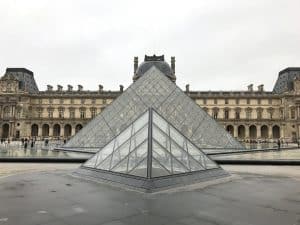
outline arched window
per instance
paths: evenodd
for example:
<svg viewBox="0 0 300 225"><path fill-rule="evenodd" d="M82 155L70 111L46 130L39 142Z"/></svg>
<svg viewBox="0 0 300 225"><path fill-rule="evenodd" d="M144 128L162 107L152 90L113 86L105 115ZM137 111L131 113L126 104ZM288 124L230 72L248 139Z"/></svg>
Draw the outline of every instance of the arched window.
<svg viewBox="0 0 300 225"><path fill-rule="evenodd" d="M251 125L249 128L250 139L256 139L257 137L257 129L255 125Z"/></svg>
<svg viewBox="0 0 300 225"><path fill-rule="evenodd" d="M55 137L59 137L60 135L60 133L61 129L60 131L61 128L59 124L55 124L53 127L53 136Z"/></svg>
<svg viewBox="0 0 300 225"><path fill-rule="evenodd" d="M75 128L75 132L77 133L78 131L82 129L82 125L81 124L77 124Z"/></svg>
<svg viewBox="0 0 300 225"><path fill-rule="evenodd" d="M37 124L33 124L31 127L31 136L33 137L37 137L38 135L38 125Z"/></svg>
<svg viewBox="0 0 300 225"><path fill-rule="evenodd" d="M233 137L234 133L234 127L232 125L228 125L226 128L227 132L231 134Z"/></svg>
<svg viewBox="0 0 300 225"><path fill-rule="evenodd" d="M72 128L70 124L66 124L64 128L64 136L66 137L70 137L71 136L71 132Z"/></svg>
<svg viewBox="0 0 300 225"><path fill-rule="evenodd" d="M280 137L280 127L276 125L274 125L272 129L272 134L274 139L279 139Z"/></svg>
<svg viewBox="0 0 300 225"><path fill-rule="evenodd" d="M10 117L10 108L11 107L8 106L4 107L4 110L3 108L4 113L3 117L6 118Z"/></svg>
<svg viewBox="0 0 300 225"><path fill-rule="evenodd" d="M261 137L266 139L267 138L269 137L268 131L269 133L268 127L266 125L262 125L264 126L261 126Z"/></svg>
<svg viewBox="0 0 300 225"><path fill-rule="evenodd" d="M9 131L10 129L9 124L3 124L2 129L2 138L8 138L9 136Z"/></svg>
<svg viewBox="0 0 300 225"><path fill-rule="evenodd" d="M246 138L245 137L245 127L242 125L241 124L238 128L238 137L242 139Z"/></svg>
<svg viewBox="0 0 300 225"><path fill-rule="evenodd" d="M42 136L44 137L48 137L49 135L49 125L47 124L43 124L42 129Z"/></svg>

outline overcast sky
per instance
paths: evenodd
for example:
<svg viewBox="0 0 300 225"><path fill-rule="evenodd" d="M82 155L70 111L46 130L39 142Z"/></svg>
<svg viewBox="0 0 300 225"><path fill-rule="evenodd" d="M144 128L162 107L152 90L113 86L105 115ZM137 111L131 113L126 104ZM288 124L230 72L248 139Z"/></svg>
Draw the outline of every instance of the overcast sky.
<svg viewBox="0 0 300 225"><path fill-rule="evenodd" d="M146 1L116 0L103 1L49 0L0 0L0 66L1 76L5 71L6 67L25 67L33 71L40 90L45 90L47 84L55 85L60 84L66 88L67 83L75 86L80 83L85 89L96 90L99 84L103 84L105 89L117 90L122 83L126 88L132 82L133 70L133 57L138 55L140 63L146 54L163 54L169 63L171 55L176 57L176 66L177 84L182 88L189 82L191 90L244 90L248 84L253 83L255 87L263 82L267 90L272 90L279 71L289 66L300 67L300 0L237 0L233 1L225 0L185 0L150 0Z"/></svg>

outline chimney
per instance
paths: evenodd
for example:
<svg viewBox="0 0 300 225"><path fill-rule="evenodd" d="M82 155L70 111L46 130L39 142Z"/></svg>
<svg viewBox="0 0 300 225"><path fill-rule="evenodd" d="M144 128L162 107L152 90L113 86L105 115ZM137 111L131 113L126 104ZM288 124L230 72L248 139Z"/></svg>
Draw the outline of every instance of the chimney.
<svg viewBox="0 0 300 225"><path fill-rule="evenodd" d="M249 84L251 85L248 85L248 91L251 92L253 91L253 84Z"/></svg>
<svg viewBox="0 0 300 225"><path fill-rule="evenodd" d="M98 85L99 89L99 92L103 92L103 85Z"/></svg>
<svg viewBox="0 0 300 225"><path fill-rule="evenodd" d="M186 92L189 93L190 89L189 90L190 86L188 83L186 86Z"/></svg>
<svg viewBox="0 0 300 225"><path fill-rule="evenodd" d="M82 85L78 85L78 91L82 91L83 90L83 86Z"/></svg>
<svg viewBox="0 0 300 225"><path fill-rule="evenodd" d="M68 91L73 91L73 86L72 85L68 85Z"/></svg>
<svg viewBox="0 0 300 225"><path fill-rule="evenodd" d="M120 92L123 92L124 86L123 85L119 85L120 89Z"/></svg>
<svg viewBox="0 0 300 225"><path fill-rule="evenodd" d="M138 56L134 57L134 74L135 76L138 66L138 57L136 57Z"/></svg>
<svg viewBox="0 0 300 225"><path fill-rule="evenodd" d="M49 85L47 85L47 91L53 91L53 86Z"/></svg>
<svg viewBox="0 0 300 225"><path fill-rule="evenodd" d="M262 84L258 86L258 91L260 92L264 92L264 85Z"/></svg>
<svg viewBox="0 0 300 225"><path fill-rule="evenodd" d="M62 91L63 90L63 86L59 85L57 85L57 91Z"/></svg>
<svg viewBox="0 0 300 225"><path fill-rule="evenodd" d="M171 58L171 68L174 74L175 74L175 58L173 55Z"/></svg>

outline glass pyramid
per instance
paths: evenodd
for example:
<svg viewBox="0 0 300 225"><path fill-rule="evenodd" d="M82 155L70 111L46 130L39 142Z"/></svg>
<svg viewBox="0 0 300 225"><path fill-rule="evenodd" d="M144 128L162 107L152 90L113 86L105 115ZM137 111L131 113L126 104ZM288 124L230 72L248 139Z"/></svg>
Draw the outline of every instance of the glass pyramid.
<svg viewBox="0 0 300 225"><path fill-rule="evenodd" d="M65 144L64 150L75 150L96 152L105 146L118 136L119 134L149 108L152 108L165 118L181 133L195 144L199 148L206 152L218 149L222 151L230 149L243 149L245 148L203 110L173 82L164 74L154 66L141 77L131 85L100 114L92 120Z"/></svg>
<svg viewBox="0 0 300 225"><path fill-rule="evenodd" d="M219 168L219 166L175 128L154 110L150 108L112 140L83 165L83 167L113 172L147 178L153 178L172 175Z"/></svg>

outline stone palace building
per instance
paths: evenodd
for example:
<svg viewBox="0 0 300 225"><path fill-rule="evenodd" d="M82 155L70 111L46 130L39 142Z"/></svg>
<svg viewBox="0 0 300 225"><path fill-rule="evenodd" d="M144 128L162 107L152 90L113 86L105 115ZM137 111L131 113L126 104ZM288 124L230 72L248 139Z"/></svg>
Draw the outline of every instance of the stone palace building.
<svg viewBox="0 0 300 225"><path fill-rule="evenodd" d="M14 139L36 137L37 139L50 138L63 139L68 138L76 133L88 122L98 114L109 104L123 92L122 84L119 90L113 91L106 91L101 84L96 91L86 90L80 85L75 89L69 84L66 90L59 84L55 90L51 85L47 85L47 90L40 91L35 81L33 72L24 68L7 68L5 73L0 80L0 137ZM300 68L291 67L280 71L275 85L272 91L265 91L263 85L259 85L255 90L251 84L246 91L192 91L187 84L184 91L210 115L220 123L230 133L241 141L272 140L283 139L287 141L293 141L297 140L300 130ZM163 56L145 56L144 62L138 64L138 57L134 57L134 69L133 82L141 76L151 67L155 66L174 82L176 82L175 69L175 57L171 57L171 66L166 62Z"/></svg>

